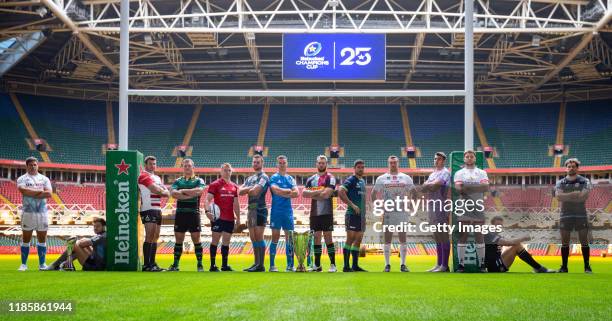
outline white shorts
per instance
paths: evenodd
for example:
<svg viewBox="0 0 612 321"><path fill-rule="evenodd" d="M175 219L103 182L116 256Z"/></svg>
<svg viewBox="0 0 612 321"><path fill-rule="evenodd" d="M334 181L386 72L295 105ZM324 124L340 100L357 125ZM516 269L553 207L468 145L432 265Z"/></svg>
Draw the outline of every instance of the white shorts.
<svg viewBox="0 0 612 321"><path fill-rule="evenodd" d="M386 225L398 225L409 222L409 217L408 213L404 212L391 212L387 213L384 213L383 218L383 224Z"/></svg>
<svg viewBox="0 0 612 321"><path fill-rule="evenodd" d="M21 226L23 231L30 231L34 230L39 231L47 231L49 223L48 222L48 217L47 213L31 213L23 212L21 219Z"/></svg>

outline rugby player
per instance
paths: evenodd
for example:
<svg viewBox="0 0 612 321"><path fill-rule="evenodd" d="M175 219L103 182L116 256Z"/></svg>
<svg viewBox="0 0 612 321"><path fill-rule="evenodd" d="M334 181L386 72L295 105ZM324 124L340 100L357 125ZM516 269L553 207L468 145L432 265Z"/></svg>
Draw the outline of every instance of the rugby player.
<svg viewBox="0 0 612 321"><path fill-rule="evenodd" d="M159 272L165 270L158 266L155 260L158 239L162 222L161 197L170 197L170 193L162 183L161 178L155 174L156 167L156 158L153 156L147 156L144 160L145 166L138 179L138 185L140 192L141 200L140 215L145 231L145 239L143 243L143 252L144 262L142 271L149 272Z"/></svg>
<svg viewBox="0 0 612 321"><path fill-rule="evenodd" d="M93 218L93 228L95 236L88 238L82 238L76 241L71 255L69 258L67 251L64 251L57 260L50 264L46 271L59 270L65 267L67 261L78 260L84 271L101 271L105 270L106 264L105 258L106 254L107 235L106 232L106 221L102 218Z"/></svg>
<svg viewBox="0 0 612 321"><path fill-rule="evenodd" d="M265 198L269 185L269 177L263 172L264 158L260 155L255 154L252 160L252 167L255 173L247 178L239 190L239 195L248 195L248 204L247 223L254 253L254 264L250 267L243 270L250 272L265 272L264 262L266 245L264 239L264 230L267 223L268 211Z"/></svg>
<svg viewBox="0 0 612 321"><path fill-rule="evenodd" d="M555 193L557 198L561 203L560 221L559 224L562 243L561 251L562 257L562 265L558 272L564 273L568 272L567 264L570 250L569 248L571 232L574 230L578 232L578 236L581 244L581 250L583 257L585 273L593 273L589 263L590 253L590 249L588 237L589 226L585 204L590 192L592 188L590 181L586 178L578 174L580 162L577 158L571 158L566 160L564 164L566 168L567 175L563 178L556 182Z"/></svg>
<svg viewBox="0 0 612 321"><path fill-rule="evenodd" d="M484 170L477 168L475 164L476 158L476 153L472 150L466 150L464 153L464 168L456 172L454 177L455 187L461 198L465 201L471 200L472 204L475 204L480 200L481 203L484 198L484 193L488 191L489 186L489 182L487 174ZM475 205L470 210L466 209L464 215L457 215L457 220L464 225L483 225L485 222L485 216L484 209ZM468 232L459 232L459 240L457 244L457 254L459 262L456 272L461 273L465 271L464 265L464 261L466 250L466 244L468 237ZM484 235L480 232L474 232L477 253L480 272L487 272L485 264L485 256Z"/></svg>
<svg viewBox="0 0 612 321"><path fill-rule="evenodd" d="M17 188L23 197L22 202L22 210L21 225L22 231L21 258L21 265L17 271L26 271L31 239L34 230L36 231L37 241L37 250L39 261L39 270L44 270L48 267L45 262L46 254L47 250L46 241L48 226L47 203L46 199L52 197L52 187L49 179L38 171L38 165L36 157L28 157L25 162L27 168L26 173L17 179Z"/></svg>
<svg viewBox="0 0 612 321"><path fill-rule="evenodd" d="M376 178L374 187L371 192L370 197L371 203L378 199L384 202L389 200L394 201L397 199L402 200L412 196L412 190L414 186L412 178L407 174L399 172L399 161L398 157L393 155L388 157L388 172ZM397 226L408 221L408 214L403 211L396 211L386 212L383 215L383 226ZM391 267L390 263L391 245L393 237L393 233L385 229L383 251L384 251L385 265L383 272L391 272ZM400 258L401 262L400 269L401 272L409 272L406 262L406 254L407 250L406 237L406 232L398 232L398 236L400 244Z"/></svg>
<svg viewBox="0 0 612 321"><path fill-rule="evenodd" d="M278 272L275 262L276 251L281 229L285 231L286 247L287 272L293 272L294 267L293 258L293 240L292 233L294 229L294 222L291 198L296 198L298 194L296 183L294 178L286 173L288 164L286 156L282 155L277 157L277 173L271 176L270 181L270 188L272 195L272 201L270 222L270 226L272 230L272 241L270 247L270 272Z"/></svg>
<svg viewBox="0 0 612 321"><path fill-rule="evenodd" d="M193 160L185 158L182 162L183 172L183 176L178 178L172 185L171 190L171 196L177 200L174 230L175 234L174 261L172 265L168 268L168 271L179 271L179 263L183 250L183 244L186 232L190 232L191 238L194 244L194 249L197 260L197 272L203 272L204 270L202 263L202 245L200 240L201 226L200 210L199 210L201 194L206 186L203 180L194 174L194 164Z"/></svg>
<svg viewBox="0 0 612 321"><path fill-rule="evenodd" d="M355 161L353 166L354 170L354 174L346 179L338 190L338 196L347 206L345 217L345 224L347 236L346 242L343 251L343 255L344 263L343 272L368 272L358 266L359 251L366 225L366 207L365 203L366 191L365 180L362 178L365 170L365 162L359 159ZM352 255L352 267L349 263L350 255Z"/></svg>
<svg viewBox="0 0 612 321"><path fill-rule="evenodd" d="M445 201L447 200L448 188L450 184L450 171L444 166L447 156L442 152L436 152L434 158L434 170L429 176L427 180L420 188L420 192L427 193L427 199L436 201L433 205L428 207L429 221L430 224L449 224L449 212L444 210ZM437 263L434 267L428 270L428 272L450 272L448 263L451 247L450 248L449 233L436 231L438 232L433 232L434 240L436 241Z"/></svg>
<svg viewBox="0 0 612 321"><path fill-rule="evenodd" d="M221 177L208 186L207 203L210 204L214 202L220 209L220 215L218 219L215 219L210 212L205 213L211 222L212 238L210 246L210 257L211 261L209 271L214 272L220 272L215 263L215 259L219 240L221 237L222 241L221 251L222 257L222 264L221 271L234 271L228 264L229 246L232 234L235 228L240 225L240 208L238 198L238 186L231 181L232 168L230 163L224 163L221 167Z"/></svg>
<svg viewBox="0 0 612 321"><path fill-rule="evenodd" d="M310 228L314 233L314 264L313 271L322 272L321 261L322 249L321 238L322 234L325 241L330 263L329 272L336 272L335 257L335 246L332 238L333 226L333 196L336 186L336 179L332 174L327 172L327 165L328 161L326 156L322 155L317 157L316 167L317 165L317 174L315 174L308 179L302 194L304 197L311 198L310 221Z"/></svg>
<svg viewBox="0 0 612 321"><path fill-rule="evenodd" d="M488 272L507 272L517 256L526 263L532 267L534 273L554 273L554 270L550 270L536 262L535 260L522 245L521 242L530 240L530 237L525 237L517 239L504 239L496 232L490 232L484 235L485 245L485 262ZM491 225L503 225L503 218L499 216L494 216L491 221Z"/></svg>

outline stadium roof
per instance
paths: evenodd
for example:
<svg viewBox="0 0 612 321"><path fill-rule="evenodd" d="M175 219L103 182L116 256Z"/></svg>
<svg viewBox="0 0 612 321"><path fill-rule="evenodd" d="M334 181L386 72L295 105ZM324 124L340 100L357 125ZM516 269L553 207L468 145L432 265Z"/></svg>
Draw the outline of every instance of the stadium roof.
<svg viewBox="0 0 612 321"><path fill-rule="evenodd" d="M181 0L171 1L153 0L131 1L131 87L141 89L318 89L326 90L357 89L395 90L400 89L463 89L463 2L455 0L382 1L318 0ZM585 100L612 96L612 9L608 0L475 0L475 75L477 103L509 103L569 100ZM16 47L30 33L43 31L45 39L1 78L4 88L10 91L91 99L116 99L118 89L119 37L119 0L45 0L35 1L1 0L0 5L0 41L14 38ZM283 82L281 76L282 34L303 32L387 33L387 52L386 81L379 83L339 82ZM233 102L231 98L186 98L132 97L136 99L164 102ZM410 98L408 102L434 102L459 103L463 98L429 99ZM339 102L400 102L405 98L374 98L357 101L346 99ZM256 98L245 98L239 102L262 102ZM291 102L288 97L277 102Z"/></svg>

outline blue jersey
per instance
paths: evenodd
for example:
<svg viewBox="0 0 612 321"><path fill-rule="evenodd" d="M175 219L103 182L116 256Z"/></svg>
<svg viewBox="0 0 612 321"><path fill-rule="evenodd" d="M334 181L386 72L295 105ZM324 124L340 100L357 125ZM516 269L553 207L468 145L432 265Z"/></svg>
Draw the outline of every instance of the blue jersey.
<svg viewBox="0 0 612 321"><path fill-rule="evenodd" d="M271 215L285 214L290 215L294 212L293 211L290 198L279 196L272 192L272 198ZM284 189L291 189L297 186L294 178L289 175L283 175L276 173L270 177L270 186L277 186Z"/></svg>

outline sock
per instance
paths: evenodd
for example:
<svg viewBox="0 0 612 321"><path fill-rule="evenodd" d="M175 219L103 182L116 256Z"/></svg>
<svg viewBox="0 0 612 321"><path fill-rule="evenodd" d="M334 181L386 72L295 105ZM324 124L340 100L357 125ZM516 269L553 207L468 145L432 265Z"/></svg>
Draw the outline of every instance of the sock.
<svg viewBox="0 0 612 321"><path fill-rule="evenodd" d="M457 253L458 261L460 265L464 265L464 261L466 248L466 244L464 243L458 243L457 246Z"/></svg>
<svg viewBox="0 0 612 321"><path fill-rule="evenodd" d="M27 259L28 259L30 243L22 243L21 246L21 260L22 264L27 264Z"/></svg>
<svg viewBox="0 0 612 321"><path fill-rule="evenodd" d="M482 243L477 243L476 246L476 250L478 258L479 263L479 267L480 266L484 265L485 259L485 245Z"/></svg>
<svg viewBox="0 0 612 321"><path fill-rule="evenodd" d="M385 265L390 265L390 260L391 244L384 244L383 247L384 257L385 261Z"/></svg>
<svg viewBox="0 0 612 321"><path fill-rule="evenodd" d="M253 241L252 243L254 259L254 266L260 265L259 264L259 241Z"/></svg>
<svg viewBox="0 0 612 321"><path fill-rule="evenodd" d="M442 246L442 266L447 267L449 266L448 262L449 262L450 251L451 247L450 242L446 241L448 242L443 243Z"/></svg>
<svg viewBox="0 0 612 321"><path fill-rule="evenodd" d="M590 246L588 245L582 245L581 248L584 264L584 266L585 268L589 266L590 250Z"/></svg>
<svg viewBox="0 0 612 321"><path fill-rule="evenodd" d="M151 245L151 250L150 261L151 265L156 265L156 256L157 246L157 242L153 242L155 243L150 243Z"/></svg>
<svg viewBox="0 0 612 321"><path fill-rule="evenodd" d="M210 259L211 261L210 266L212 267L216 265L215 258L216 260L216 255L218 246L211 243L210 248L209 246L210 252Z"/></svg>
<svg viewBox="0 0 612 321"><path fill-rule="evenodd" d="M277 243L271 243L270 248L270 267L275 266L275 259L277 248Z"/></svg>
<svg viewBox="0 0 612 321"><path fill-rule="evenodd" d="M335 264L335 247L334 243L329 243L331 244L326 244L327 250L328 252L328 256L330 260L330 264L336 265Z"/></svg>
<svg viewBox="0 0 612 321"><path fill-rule="evenodd" d="M436 247L437 261L436 265L439 266L443 265L442 264L442 258L444 253L443 244L439 243L436 243Z"/></svg>
<svg viewBox="0 0 612 321"><path fill-rule="evenodd" d="M401 265L405 265L406 263L406 259L407 245L404 241L404 243L400 243L400 255Z"/></svg>
<svg viewBox="0 0 612 321"><path fill-rule="evenodd" d="M293 261L293 248L291 242L286 242L285 245L285 251L286 255L287 267L292 267L294 266Z"/></svg>
<svg viewBox="0 0 612 321"><path fill-rule="evenodd" d="M530 265L532 268L536 269L536 270L541 268L541 265L535 261L531 255L529 254L527 250L523 249L518 253L518 257L526 263Z"/></svg>
<svg viewBox="0 0 612 321"><path fill-rule="evenodd" d="M569 245L562 245L561 247L562 263L562 267L567 268L569 253Z"/></svg>
<svg viewBox="0 0 612 321"><path fill-rule="evenodd" d="M182 255L183 249L183 245L182 243L180 244L175 244L174 249L174 259L173 266L177 267L178 268L181 255Z"/></svg>
<svg viewBox="0 0 612 321"><path fill-rule="evenodd" d="M147 242L143 242L143 251L144 267L147 267L151 266L151 251L152 243Z"/></svg>
<svg viewBox="0 0 612 321"><path fill-rule="evenodd" d="M51 269L55 269L59 267L60 264L67 260L68 257L67 252L68 251L65 251L49 266Z"/></svg>
<svg viewBox="0 0 612 321"><path fill-rule="evenodd" d="M351 250L352 258L352 267L355 268L359 266L358 264L359 252L359 247L357 246L353 246Z"/></svg>
<svg viewBox="0 0 612 321"><path fill-rule="evenodd" d="M260 258L259 259L259 263L261 267L264 267L265 257L266 244L263 240L259 242L259 254Z"/></svg>
<svg viewBox="0 0 612 321"><path fill-rule="evenodd" d="M316 267L320 267L321 265L322 244L316 245L315 243L314 247L315 265Z"/></svg>
<svg viewBox="0 0 612 321"><path fill-rule="evenodd" d="M221 246L222 262L222 267L226 267L228 264L229 246L227 245L223 245Z"/></svg>
<svg viewBox="0 0 612 321"><path fill-rule="evenodd" d="M259 243L257 242L253 242L253 249L254 261L253 266L258 266L259 264Z"/></svg>
<svg viewBox="0 0 612 321"><path fill-rule="evenodd" d="M38 243L37 246L37 250L39 261L39 265L41 265L45 264L46 258L47 247L45 242L41 243Z"/></svg>
<svg viewBox="0 0 612 321"><path fill-rule="evenodd" d="M194 243L194 251L197 261L197 265L200 266L202 265L202 261L203 253L202 243L201 242L199 243Z"/></svg>
<svg viewBox="0 0 612 321"><path fill-rule="evenodd" d="M343 255L344 263L344 267L347 268L349 267L349 260L351 248L351 246L347 244L345 244L343 248Z"/></svg>

